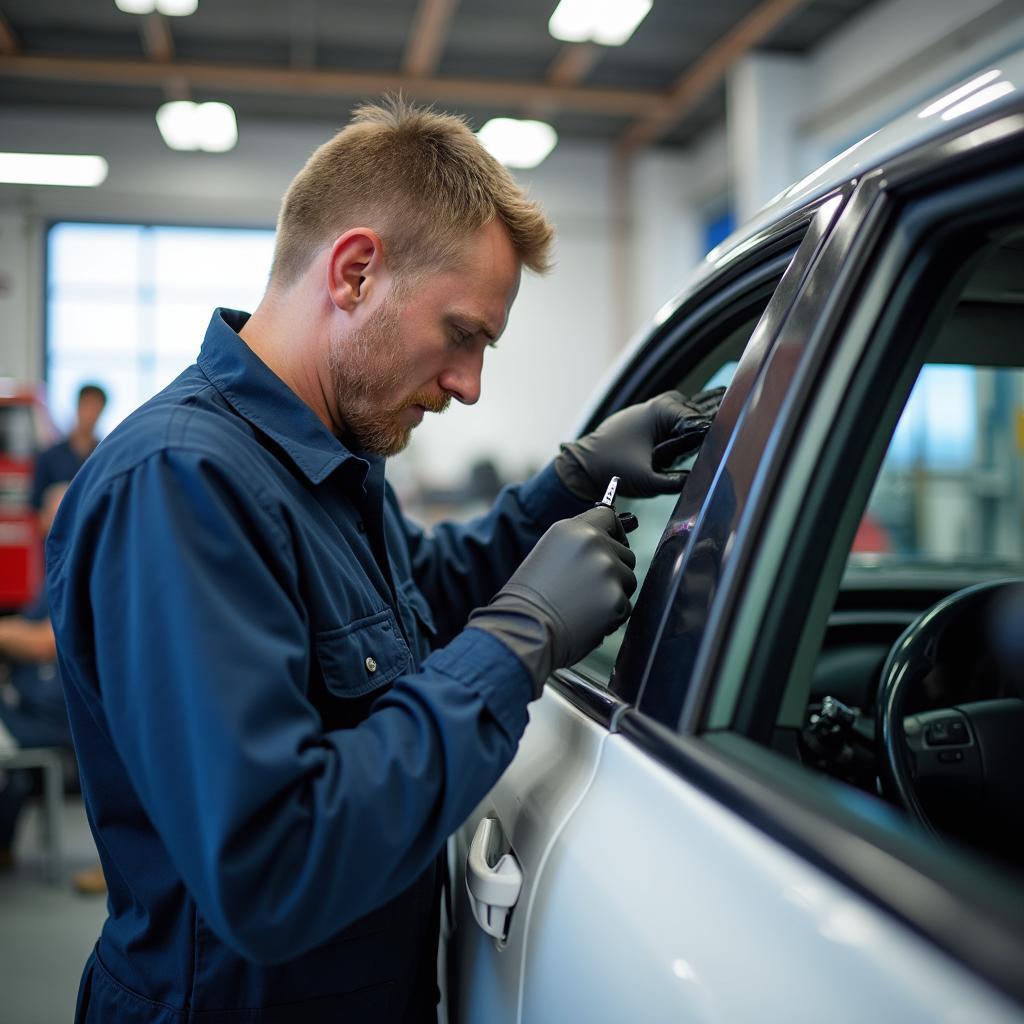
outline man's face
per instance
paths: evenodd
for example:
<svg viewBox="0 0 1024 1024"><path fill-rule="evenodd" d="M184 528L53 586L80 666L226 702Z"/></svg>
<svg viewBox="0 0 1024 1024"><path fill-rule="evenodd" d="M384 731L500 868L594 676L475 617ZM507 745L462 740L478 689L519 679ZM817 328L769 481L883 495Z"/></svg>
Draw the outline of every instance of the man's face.
<svg viewBox="0 0 1024 1024"><path fill-rule="evenodd" d="M92 392L86 392L79 400L77 412L78 424L82 431L91 435L95 432L96 425L105 407L105 400L97 394Z"/></svg>
<svg viewBox="0 0 1024 1024"><path fill-rule="evenodd" d="M459 269L425 274L397 294L393 286L362 326L332 340L329 355L329 369L340 419L361 448L387 457L403 450L426 412L443 412L453 398L467 405L478 401L484 350L500 336L519 287L520 265L506 230L499 221L492 221L469 240Z"/></svg>

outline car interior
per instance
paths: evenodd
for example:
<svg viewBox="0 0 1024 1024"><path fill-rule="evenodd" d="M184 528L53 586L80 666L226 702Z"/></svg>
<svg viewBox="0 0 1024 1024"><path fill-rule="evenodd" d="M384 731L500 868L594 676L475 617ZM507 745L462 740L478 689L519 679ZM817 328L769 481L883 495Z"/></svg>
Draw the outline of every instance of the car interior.
<svg viewBox="0 0 1024 1024"><path fill-rule="evenodd" d="M1012 823L1024 815L1022 739L1024 735L1024 294L1024 232L991 242L931 347L894 432L855 537L810 678L791 677L788 687L804 694L805 715L798 730L781 724L773 745L807 765L903 808L915 823L936 837L951 837L1017 871L1024 871L1024 851Z"/></svg>

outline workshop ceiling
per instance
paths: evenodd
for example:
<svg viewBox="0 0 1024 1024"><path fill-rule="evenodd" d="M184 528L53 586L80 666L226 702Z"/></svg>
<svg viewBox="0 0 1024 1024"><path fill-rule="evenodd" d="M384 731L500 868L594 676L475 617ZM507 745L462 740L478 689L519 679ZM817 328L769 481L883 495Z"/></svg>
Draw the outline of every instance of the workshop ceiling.
<svg viewBox="0 0 1024 1024"><path fill-rule="evenodd" d="M684 146L724 115L724 77L730 65L751 49L799 55L814 46L874 0L658 0L630 40L620 47L562 43L548 35L547 22L558 0L202 0L196 13L187 17L124 14L109 0L0 0L0 106L153 110L167 98L217 99L232 103L243 126L246 119L344 123L352 105L389 89L466 114L475 128L492 116L537 116L552 123L562 137L611 141L626 149L649 144Z"/></svg>

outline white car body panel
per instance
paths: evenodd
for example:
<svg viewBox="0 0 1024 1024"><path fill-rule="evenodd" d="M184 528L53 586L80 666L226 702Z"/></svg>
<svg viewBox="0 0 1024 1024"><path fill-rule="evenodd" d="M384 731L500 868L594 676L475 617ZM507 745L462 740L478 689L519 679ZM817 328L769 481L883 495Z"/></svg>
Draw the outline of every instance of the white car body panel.
<svg viewBox="0 0 1024 1024"><path fill-rule="evenodd" d="M456 919L461 924L455 944L461 975L458 987L449 994L452 1021L512 1024L517 1018L521 972L535 887L551 847L592 781L606 732L548 687L543 697L530 706L530 721L515 758L493 790L461 828L455 840L454 896ZM523 889L511 918L507 940L501 947L478 927L471 914L466 893L465 876L469 845L481 817L497 817L524 874Z"/></svg>
<svg viewBox="0 0 1024 1024"><path fill-rule="evenodd" d="M628 1021L739 1024L746 1022L862 1022L1019 1024L1024 1015L927 942L660 765L617 734L604 742L595 781L559 836L536 889L525 968L522 1024L580 1021L615 1024ZM480 1015L473 1022L499 1019Z"/></svg>

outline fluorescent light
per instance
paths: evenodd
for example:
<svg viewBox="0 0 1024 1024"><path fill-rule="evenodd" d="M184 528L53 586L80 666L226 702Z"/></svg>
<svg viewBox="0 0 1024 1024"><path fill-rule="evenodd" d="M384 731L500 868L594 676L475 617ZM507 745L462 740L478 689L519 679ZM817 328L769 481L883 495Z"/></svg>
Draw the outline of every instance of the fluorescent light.
<svg viewBox="0 0 1024 1024"><path fill-rule="evenodd" d="M174 16L179 17L191 15L197 10L198 4L198 0L156 0L156 9L161 13L167 16Z"/></svg>
<svg viewBox="0 0 1024 1024"><path fill-rule="evenodd" d="M108 162L101 156L17 153L0 153L0 182L19 184L57 185L61 186L96 187L107 178Z"/></svg>
<svg viewBox="0 0 1024 1024"><path fill-rule="evenodd" d="M649 12L654 0L562 0L549 20L549 32L553 37L570 42L583 42L590 41L609 46L617 46L625 43Z"/></svg>
<svg viewBox="0 0 1024 1024"><path fill-rule="evenodd" d="M228 104L219 102L195 103L191 101L174 101L163 104L156 113L157 125L166 144L174 150L193 151L224 152L233 148L237 142L237 125L233 109Z"/></svg>
<svg viewBox="0 0 1024 1024"><path fill-rule="evenodd" d="M171 148L177 150L194 150L199 148L194 127L194 112L195 104L191 101L173 101L162 104L155 115L159 130L166 144Z"/></svg>
<svg viewBox="0 0 1024 1024"><path fill-rule="evenodd" d="M927 118L944 110L958 101L1000 77L1002 73L1000 69L992 69L952 91L922 109L918 114L918 118Z"/></svg>
<svg viewBox="0 0 1024 1024"><path fill-rule="evenodd" d="M131 14L144 15L157 11L167 16L187 16L193 14L198 6L198 0L114 0L115 4L119 10Z"/></svg>
<svg viewBox="0 0 1024 1024"><path fill-rule="evenodd" d="M211 152L224 152L233 148L237 142L237 125L233 107L222 102L206 102L195 105L195 121L200 149Z"/></svg>
<svg viewBox="0 0 1024 1024"><path fill-rule="evenodd" d="M972 94L960 102L944 111L941 116L943 120L951 120L984 106L1016 90L1011 82L1004 80Z"/></svg>
<svg viewBox="0 0 1024 1024"><path fill-rule="evenodd" d="M532 168L541 163L556 145L558 137L554 129L548 123L531 120L519 120L507 118L497 118L489 121L478 132L479 141L492 155L504 165L515 168Z"/></svg>

